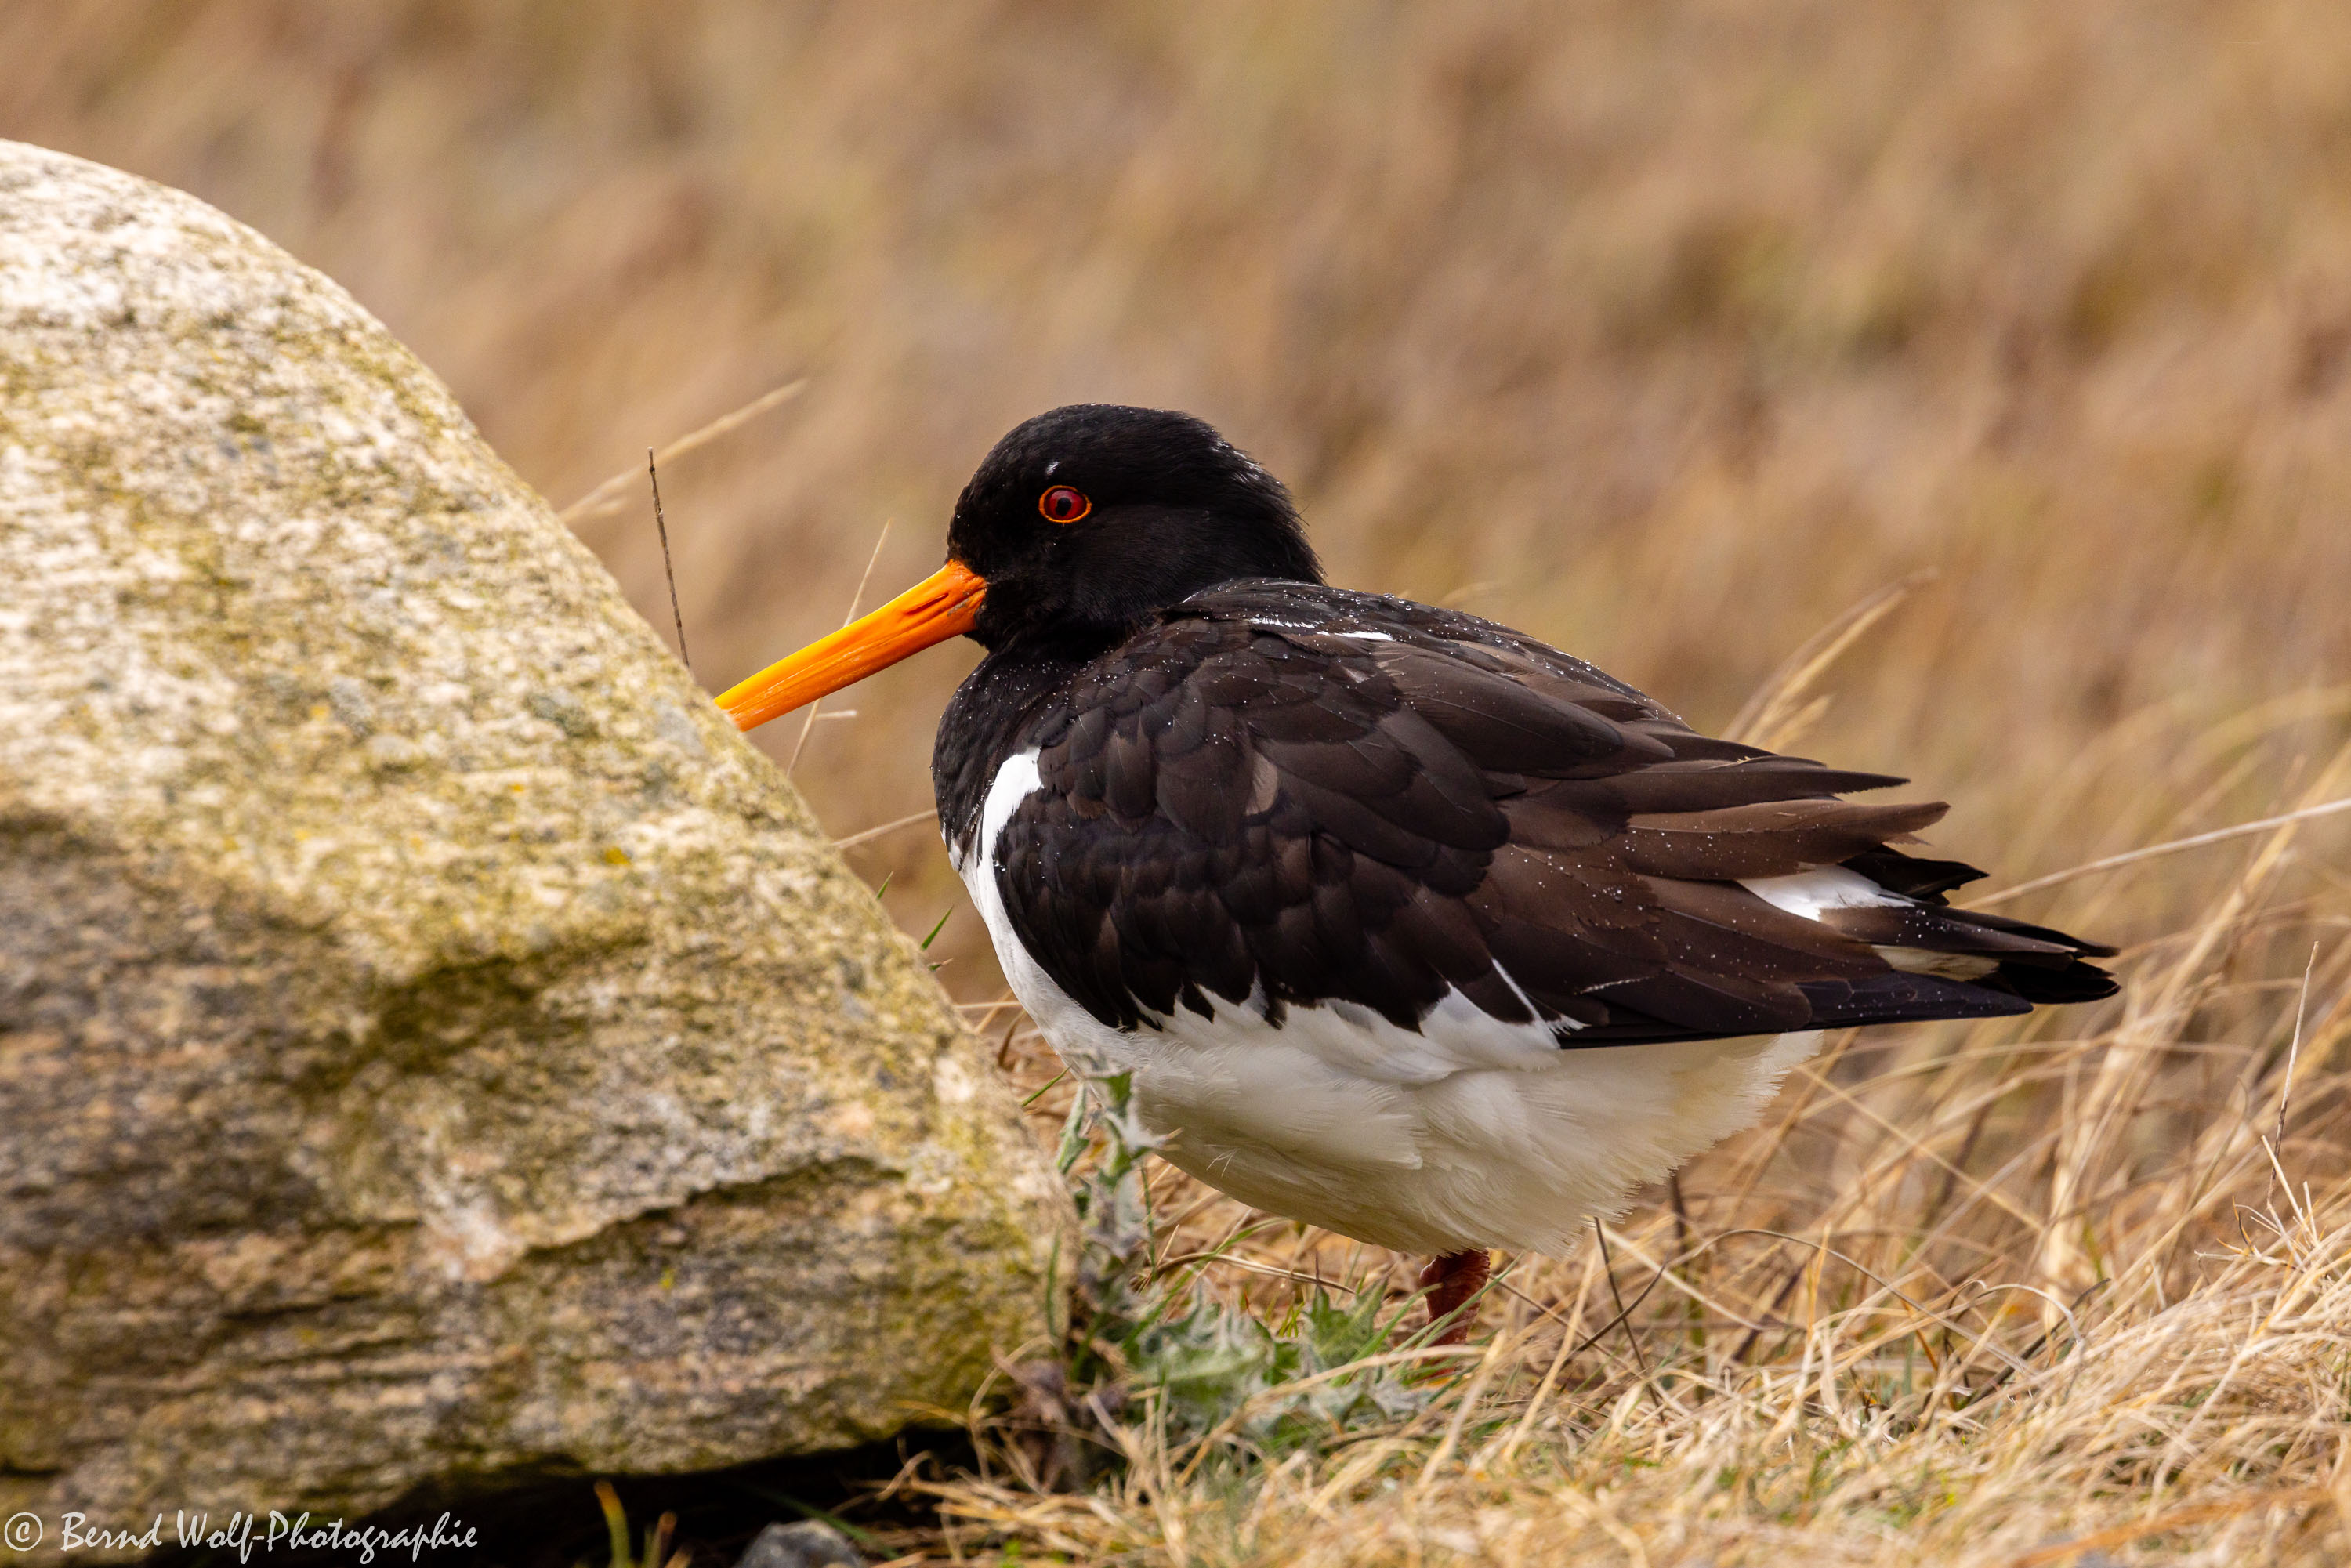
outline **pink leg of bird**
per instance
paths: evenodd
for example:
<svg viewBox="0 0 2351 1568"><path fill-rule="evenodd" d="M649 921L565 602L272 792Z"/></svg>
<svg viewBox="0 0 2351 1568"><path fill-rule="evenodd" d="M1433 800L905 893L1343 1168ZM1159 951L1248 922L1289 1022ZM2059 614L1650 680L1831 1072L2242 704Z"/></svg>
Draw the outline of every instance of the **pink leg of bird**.
<svg viewBox="0 0 2351 1568"><path fill-rule="evenodd" d="M1453 1314L1486 1286L1490 1274L1489 1253L1482 1249L1437 1257L1424 1268L1418 1278L1419 1286L1427 1291L1428 1322L1434 1325ZM1464 1312L1429 1342L1435 1345L1454 1345L1467 1341L1474 1313Z"/></svg>

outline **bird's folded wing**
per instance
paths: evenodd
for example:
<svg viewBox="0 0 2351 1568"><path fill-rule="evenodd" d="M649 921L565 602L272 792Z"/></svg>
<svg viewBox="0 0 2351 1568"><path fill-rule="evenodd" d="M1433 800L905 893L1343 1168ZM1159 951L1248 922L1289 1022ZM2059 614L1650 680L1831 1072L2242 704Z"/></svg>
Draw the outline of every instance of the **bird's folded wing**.
<svg viewBox="0 0 2351 1568"><path fill-rule="evenodd" d="M2024 1010L2016 989L1933 972L1942 957L1889 964L1888 950L1983 955L1976 972L2011 962L2076 970L2086 946L2049 932L1940 908L1940 890L1977 874L1955 862L1915 860L1888 846L1941 816L1940 804L1870 805L1834 797L1901 782L1702 737L1637 692L1558 652L1475 618L1333 590L1301 621L1296 584L1263 608L1245 587L1201 596L1092 672L1040 734L1039 788L1014 810L994 851L998 888L1016 934L1062 990L1106 1025L1145 1029L1184 1007L1207 1015L1217 998L1279 1018L1286 1009L1345 1002L1410 1030L1455 996L1504 1025L1544 1024L1562 1046L1743 1035L1881 1018L1970 1016ZM1748 887L1825 868L1869 893L1813 906Z"/></svg>

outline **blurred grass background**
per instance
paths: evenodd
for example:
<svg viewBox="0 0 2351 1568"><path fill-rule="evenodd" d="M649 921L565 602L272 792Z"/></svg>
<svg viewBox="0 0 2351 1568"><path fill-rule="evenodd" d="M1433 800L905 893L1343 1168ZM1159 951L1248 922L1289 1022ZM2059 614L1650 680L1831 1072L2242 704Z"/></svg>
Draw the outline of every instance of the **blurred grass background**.
<svg viewBox="0 0 2351 1568"><path fill-rule="evenodd" d="M1803 750L1912 777L1959 805L1938 844L2016 878L2170 831L2102 739L2135 724L2184 733L2351 666L2351 11L2329 3L1548 4L756 4L748 0L65 0L0 10L0 130L188 188L339 278L447 378L499 451L558 505L770 386L806 374L807 392L664 475L689 642L714 690L838 622L885 518L896 519L867 602L930 570L956 490L994 436L1033 411L1079 398L1183 406L1209 418L1290 481L1335 580L1461 605L1549 638L1718 726L1785 653L1855 599L1919 569L1938 573L1840 672L1841 697ZM922 809L930 726L974 652L959 643L862 687L813 738L797 777L837 835ZM956 892L933 841L913 831L857 852L906 925L925 930ZM655 624L668 623L649 509L638 493L582 529ZM963 996L997 995L982 934L966 916L939 938ZM2245 813L2261 779L2201 805L2212 822ZM2133 884L2153 930L2161 877Z"/></svg>
<svg viewBox="0 0 2351 1568"><path fill-rule="evenodd" d="M996 435L1040 408L1081 398L1185 407L1210 419L1292 484L1335 581L1463 606L1554 641L1719 728L1796 647L1866 595L1930 572L1826 677L1832 706L1786 728L1804 754L1907 776L1956 808L1933 841L2009 883L2351 790L2351 8L2308 0L1478 3L819 5L601 0L57 0L0 8L0 131L190 189L340 279L447 379L500 452L559 506L784 381L800 395L663 470L695 667L714 690L838 624L889 518L867 605L935 567L954 495ZM1445 1539L1652 1547L1656 1562L1778 1563L1799 1536L1820 1561L2060 1562L2040 1542L2139 1511L2184 1495L2283 1561L2336 1562L2350 1535L2321 1520L2290 1542L2267 1509L2351 1508L2341 1343L2351 1330L2351 1230L2335 1228L2351 1137L2351 817L2072 881L2001 906L2128 945L2123 1002L2014 1021L1843 1036L1766 1121L1629 1218L1621 1244L1680 1281L1638 1312L1648 1351L1570 1350L1545 1318L1604 1322L1613 1270L1526 1260L1447 1436L1406 1422L1355 1471L1280 1466L1255 1503L1156 1481L1146 1443L1115 1498L949 1489L941 1505L1004 1539L1149 1560L1195 1530L1196 1561L1395 1561ZM833 699L857 716L817 726L796 778L836 836L926 809L931 727L977 650L957 643ZM1238 1244L1207 1285L1278 1319L1302 1269L1346 1279L1365 1260L1310 1234L1243 1235L1249 1215L1158 1171L1165 1257ZM932 834L910 828L850 852L916 935L962 901ZM651 509L637 484L580 528L653 623L669 624ZM1003 994L978 922L957 913L932 948L967 1004ZM2006 1448L1976 1440L1969 1359L2049 1367L2010 1384ZM1001 1060L1047 1118L1068 1103L1035 1037L1014 1030ZM1947 1306L1883 1333L1853 1327L1885 1280ZM1547 1453L1573 1485L1508 1469L1530 1430L1582 1433ZM1851 1258L1723 1249L1764 1224ZM2272 1116L2288 1192L2283 1229L2269 1176ZM1830 1371L1873 1392L1839 1407ZM757 737L789 756L796 719Z"/></svg>

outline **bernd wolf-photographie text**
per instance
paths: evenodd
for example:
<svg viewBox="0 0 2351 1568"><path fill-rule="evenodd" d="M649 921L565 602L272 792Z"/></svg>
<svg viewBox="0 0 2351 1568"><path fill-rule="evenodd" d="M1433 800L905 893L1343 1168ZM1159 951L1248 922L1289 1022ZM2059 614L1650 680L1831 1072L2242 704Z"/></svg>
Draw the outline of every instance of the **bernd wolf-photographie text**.
<svg viewBox="0 0 2351 1568"><path fill-rule="evenodd" d="M471 1550L477 1545L476 1530L444 1512L433 1521L392 1529L372 1525L349 1526L340 1518L319 1522L307 1511L289 1516L272 1509L265 1514L239 1510L222 1520L206 1511L177 1511L169 1523L159 1512L144 1529L68 1511L58 1517L56 1544L61 1552L176 1547L235 1552L240 1563L249 1562L256 1552L295 1551L348 1553L357 1563L371 1563L381 1555L403 1555L415 1562L434 1552ZM22 1532L21 1523L34 1516L21 1515L10 1523L12 1537ZM32 1544L12 1539L13 1546Z"/></svg>

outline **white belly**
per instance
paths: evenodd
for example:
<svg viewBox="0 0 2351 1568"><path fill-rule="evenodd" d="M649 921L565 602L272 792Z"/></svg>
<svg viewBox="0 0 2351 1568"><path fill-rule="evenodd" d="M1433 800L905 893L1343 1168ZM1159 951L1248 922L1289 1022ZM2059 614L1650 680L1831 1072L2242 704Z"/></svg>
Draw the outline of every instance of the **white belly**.
<svg viewBox="0 0 2351 1568"><path fill-rule="evenodd" d="M1172 1164L1253 1207L1396 1250L1440 1254L1489 1246L1557 1254L1571 1250L1594 1214L1613 1217L1638 1189L1756 1118L1787 1071L1818 1049L1819 1034L1562 1051L1540 1026L1501 1024L1452 996L1414 1033L1349 1003L1290 1009L1278 1030L1253 1007L1216 1002L1213 1019L1180 1008L1155 1029L1122 1031L1101 1023L1059 988L1014 938L997 885L993 849L1006 820L1040 780L1032 753L1008 759L991 785L970 853L957 867L987 926L1009 984L1049 1042L1077 1072L1092 1077L1131 1072L1135 1109Z"/></svg>

